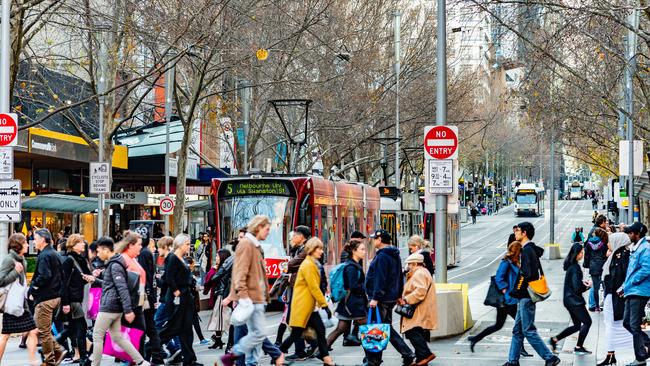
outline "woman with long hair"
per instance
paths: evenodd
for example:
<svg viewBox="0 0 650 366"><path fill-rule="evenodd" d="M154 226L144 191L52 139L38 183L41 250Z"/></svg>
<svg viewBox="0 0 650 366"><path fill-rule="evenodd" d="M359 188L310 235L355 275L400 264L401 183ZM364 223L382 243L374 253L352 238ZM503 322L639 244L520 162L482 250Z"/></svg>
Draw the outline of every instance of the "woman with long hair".
<svg viewBox="0 0 650 366"><path fill-rule="evenodd" d="M28 333L26 344L28 350L30 366L40 365L41 361L36 358L36 350L38 341L36 324L26 300L23 305L24 311L23 315L17 317L10 314L3 314L2 321L2 333L0 336L0 363L1 363L5 348L11 334L20 333ZM24 256L27 253L29 246L25 237L22 233L14 233L9 237L8 246L8 254L3 260L0 266L0 287L6 286L14 282L18 279L22 285L26 285L26 262Z"/></svg>
<svg viewBox="0 0 650 366"><path fill-rule="evenodd" d="M608 249L608 234L604 228L596 228L593 233L593 234L586 242L584 246L584 260L583 267L588 269L593 285L589 293L589 311L601 312L600 304L599 291L601 284L603 266L607 259Z"/></svg>
<svg viewBox="0 0 650 366"><path fill-rule="evenodd" d="M513 241L508 246L507 253L502 259L496 273L495 280L498 289L504 294L505 306L496 309L497 312L495 324L486 328L481 332L473 336L468 337L471 351L474 352L475 345L487 336L492 334L502 329L508 316L515 319L517 311L517 307L518 301L510 296L510 292L515 287L519 271L520 263L520 258L522 247L521 243L517 241ZM522 346L521 355L525 357L533 357Z"/></svg>
<svg viewBox="0 0 650 366"><path fill-rule="evenodd" d="M318 312L313 311L316 305L326 311L329 317L331 314L326 300L320 289L320 271L316 262L323 256L323 243L317 237L313 237L306 242L304 250L307 256L300 266L297 274L297 278L294 287L294 294L292 298L291 311L289 322L291 328L291 332L288 338L280 345L280 350L285 354L294 342L302 337L303 331L308 327L312 327L316 333L319 353L319 357L325 365L335 365L329 353L329 349L325 335L326 330Z"/></svg>
<svg viewBox="0 0 650 366"><path fill-rule="evenodd" d="M625 280L630 256L630 251L629 247L631 243L629 236L621 232L616 232L609 235L609 249L611 253L603 267L603 281L605 297L603 311L603 318L605 326L605 337L607 340L607 355L605 359L596 366L602 366L610 365L618 363L614 353L618 350L633 349L633 336L623 327L623 322L625 299L615 293L623 284Z"/></svg>
<svg viewBox="0 0 650 366"><path fill-rule="evenodd" d="M353 321L359 324L365 324L366 322L368 300L364 288L365 276L361 262L366 257L366 246L362 241L352 239L344 246L343 250L348 253L348 259L343 270L343 286L346 291L346 295L337 305L336 311L339 321L335 330L331 332L327 339L327 344L330 348L332 345L341 334L349 333ZM357 337L353 339L358 342Z"/></svg>
<svg viewBox="0 0 650 366"><path fill-rule="evenodd" d="M231 277L227 270L220 270L220 269L231 255L230 251L226 249L220 249L217 253L214 264L205 276L204 287L203 291L204 295L210 294L209 303L210 307L213 308L213 313L217 311L221 312L223 298L228 296L230 289L230 281ZM208 348L215 349L219 349L223 348L224 344L221 338L223 333L227 329L216 329L211 339L215 342Z"/></svg>
<svg viewBox="0 0 650 366"><path fill-rule="evenodd" d="M590 283L583 281L583 274L579 264L584 255L583 247L581 243L574 243L565 259L563 268L566 272L564 284L564 295L563 302L571 317L573 325L566 328L556 336L550 338L549 342L554 352L556 351L558 342L562 339L579 331L577 343L574 349L574 354L579 355L589 354L593 353L585 349L584 344L592 322L589 314L586 308L586 303L583 297L583 293L589 289Z"/></svg>

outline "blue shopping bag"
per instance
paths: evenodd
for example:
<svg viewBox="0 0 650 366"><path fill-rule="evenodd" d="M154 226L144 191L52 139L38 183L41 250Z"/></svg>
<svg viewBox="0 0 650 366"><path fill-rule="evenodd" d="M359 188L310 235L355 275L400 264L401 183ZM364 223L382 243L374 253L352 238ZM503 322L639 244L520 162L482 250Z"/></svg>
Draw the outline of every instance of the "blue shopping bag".
<svg viewBox="0 0 650 366"><path fill-rule="evenodd" d="M365 350L373 353L385 350L390 340L390 324L383 324L380 317L379 308L375 307L375 315L376 320L373 323L372 316L372 308L368 308L368 324L360 326L360 336L362 345Z"/></svg>

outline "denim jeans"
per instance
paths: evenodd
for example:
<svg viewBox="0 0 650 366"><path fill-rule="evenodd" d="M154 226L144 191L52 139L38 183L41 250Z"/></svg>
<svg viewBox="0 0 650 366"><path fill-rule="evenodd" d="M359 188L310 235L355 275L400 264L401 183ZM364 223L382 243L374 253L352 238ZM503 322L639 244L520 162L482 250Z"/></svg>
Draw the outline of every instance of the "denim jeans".
<svg viewBox="0 0 650 366"><path fill-rule="evenodd" d="M172 310L168 308L165 302L160 302L158 307L154 315L154 320L155 328L159 331L163 326L167 320L168 320ZM180 349L180 340L176 337L174 337L166 344L169 351L173 353Z"/></svg>
<svg viewBox="0 0 650 366"><path fill-rule="evenodd" d="M554 357L553 353L549 350L542 339L537 332L535 325L535 317L536 305L528 298L524 298L519 301L517 313L515 321L509 354L509 363L518 363L523 345L524 337L543 360L548 360Z"/></svg>
<svg viewBox="0 0 650 366"><path fill-rule="evenodd" d="M265 304L254 304L254 311L246 323L248 333L236 343L233 349L234 353L245 356L247 365L256 365L261 352L262 345L266 337L264 332L265 330Z"/></svg>
<svg viewBox="0 0 650 366"><path fill-rule="evenodd" d="M599 276L591 276L592 284L592 286L589 292L589 309L594 309L592 308L600 307L600 303L599 292L602 281L601 275L597 275Z"/></svg>
<svg viewBox="0 0 650 366"><path fill-rule="evenodd" d="M283 353L267 338L265 338L262 347L262 351L266 354L270 356L273 361L280 357ZM248 329L246 325L234 327L233 336L234 343L238 343L240 339L247 335ZM246 364L248 364L245 357L239 357L236 361L236 366L243 366Z"/></svg>
<svg viewBox="0 0 650 366"><path fill-rule="evenodd" d="M650 347L650 339L646 333L641 328L641 323L645 314L645 306L649 299L649 297L635 296L628 296L625 300L625 304L623 324L624 328L632 334L633 338L634 353L637 360L642 361L646 360L647 356L646 347Z"/></svg>

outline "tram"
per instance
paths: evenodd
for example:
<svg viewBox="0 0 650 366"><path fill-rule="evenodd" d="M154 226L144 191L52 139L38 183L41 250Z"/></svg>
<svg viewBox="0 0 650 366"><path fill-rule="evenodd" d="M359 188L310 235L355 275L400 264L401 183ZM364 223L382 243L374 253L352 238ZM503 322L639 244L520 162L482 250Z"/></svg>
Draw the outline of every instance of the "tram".
<svg viewBox="0 0 650 366"><path fill-rule="evenodd" d="M522 184L515 188L514 197L514 212L515 216L522 216L526 215L541 216L544 212L544 189L534 184Z"/></svg>
<svg viewBox="0 0 650 366"><path fill-rule="evenodd" d="M569 199L572 200L579 200L583 199L583 184L577 181L573 181L570 186L569 189Z"/></svg>
<svg viewBox="0 0 650 366"><path fill-rule="evenodd" d="M409 238L414 235L424 236L424 212L422 204L417 193L400 192L394 187L380 187L380 214L381 228L387 231L391 234L393 244L400 249L400 253L403 258L409 255L407 243Z"/></svg>
<svg viewBox="0 0 650 366"><path fill-rule="evenodd" d="M246 226L252 217L259 214L268 216L271 221L270 235L262 244L265 256L267 278L271 280L278 278L281 274L289 257L289 235L295 226L304 225L312 228L312 234L323 241L325 264L327 269L338 263L343 245L353 231L357 230L367 234L379 225L380 194L378 188L356 183L336 182L313 176L273 176L252 175L212 180L211 195L214 211L210 216L216 220L209 225L215 227L215 239L219 249L237 237L239 229ZM369 248L369 256L373 248Z"/></svg>

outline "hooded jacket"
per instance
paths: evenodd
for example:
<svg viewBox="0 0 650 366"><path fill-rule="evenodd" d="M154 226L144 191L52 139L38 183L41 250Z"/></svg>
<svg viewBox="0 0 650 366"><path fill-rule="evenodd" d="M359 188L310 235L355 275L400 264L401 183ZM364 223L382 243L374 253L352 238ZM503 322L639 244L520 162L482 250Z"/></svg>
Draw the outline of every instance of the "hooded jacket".
<svg viewBox="0 0 650 366"><path fill-rule="evenodd" d="M600 276L603 271L603 266L607 258L607 254L608 248L606 244L597 236L593 236L589 239L588 239L584 245L585 251L583 267L589 269L589 274L593 276Z"/></svg>
<svg viewBox="0 0 650 366"><path fill-rule="evenodd" d="M539 259L544 254L544 249L535 245L531 240L523 246L521 254L521 264L516 286L511 293L511 297L518 299L530 298L528 291L528 283L539 279L540 277L541 264Z"/></svg>
<svg viewBox="0 0 650 366"><path fill-rule="evenodd" d="M517 300L511 297L510 292L514 289L517 282L518 277L519 273L519 267L509 260L507 259L502 259L498 268L496 274L495 278L496 284L499 290L506 290L505 296L505 303L508 305L517 305Z"/></svg>
<svg viewBox="0 0 650 366"><path fill-rule="evenodd" d="M646 239L642 238L636 249L631 251L626 277L623 287L623 292L625 297L632 296L642 296L646 297L650 296L650 245Z"/></svg>
<svg viewBox="0 0 650 366"><path fill-rule="evenodd" d="M404 286L404 280L401 265L400 251L396 247L388 246L377 251L375 257L370 264L366 277L365 286L366 291L369 300L376 300L380 302L394 302L401 297Z"/></svg>
<svg viewBox="0 0 650 366"><path fill-rule="evenodd" d="M133 311L131 298L127 282L128 280L126 271L127 265L121 254L115 254L108 262L106 268L103 273L103 280L102 293L99 312L112 313L122 313L127 314Z"/></svg>

